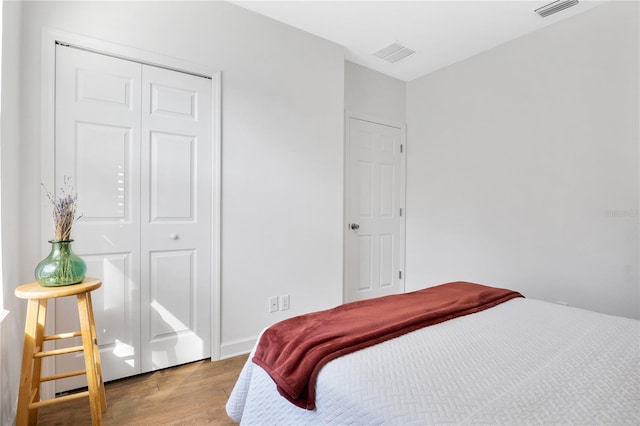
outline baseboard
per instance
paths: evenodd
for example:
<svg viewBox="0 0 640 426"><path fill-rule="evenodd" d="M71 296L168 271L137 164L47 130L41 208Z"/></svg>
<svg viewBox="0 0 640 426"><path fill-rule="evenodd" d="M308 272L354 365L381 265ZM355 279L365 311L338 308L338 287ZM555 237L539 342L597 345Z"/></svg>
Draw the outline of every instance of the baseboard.
<svg viewBox="0 0 640 426"><path fill-rule="evenodd" d="M221 344L221 355L220 359L224 359L246 354L251 352L257 340L257 336L250 338L241 340L237 340L232 342L226 343Z"/></svg>

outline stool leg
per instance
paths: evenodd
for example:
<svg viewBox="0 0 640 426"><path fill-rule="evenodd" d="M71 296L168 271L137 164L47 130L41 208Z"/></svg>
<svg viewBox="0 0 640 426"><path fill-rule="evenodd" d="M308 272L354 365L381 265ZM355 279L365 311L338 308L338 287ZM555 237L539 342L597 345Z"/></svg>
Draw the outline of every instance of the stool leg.
<svg viewBox="0 0 640 426"><path fill-rule="evenodd" d="M34 352L42 350L46 312L47 299L28 299L27 310L20 381L16 419L16 426L37 425L38 409L29 410L29 405L32 401L39 400L40 372L41 362L40 358L34 361Z"/></svg>
<svg viewBox="0 0 640 426"><path fill-rule="evenodd" d="M94 350L94 354L96 366L97 375L99 380L99 389L101 398L101 402L102 412L105 412L107 408L106 394L105 390L104 381L102 373L99 347L97 337L91 293L87 293L88 313Z"/></svg>
<svg viewBox="0 0 640 426"><path fill-rule="evenodd" d="M38 322L36 330L35 350L40 352L44 351L44 344L45 324L46 320L48 299L39 299ZM32 402L40 401L40 386L41 374L42 358L40 357L34 359L33 364L32 387ZM32 408L30 411L30 424L37 425L38 417L38 408Z"/></svg>
<svg viewBox="0 0 640 426"><path fill-rule="evenodd" d="M94 345L92 337L90 320L89 315L88 293L82 293L77 295L78 309L79 313L85 363L88 386L92 425L95 426L102 424L102 417L101 398L98 383L94 350Z"/></svg>

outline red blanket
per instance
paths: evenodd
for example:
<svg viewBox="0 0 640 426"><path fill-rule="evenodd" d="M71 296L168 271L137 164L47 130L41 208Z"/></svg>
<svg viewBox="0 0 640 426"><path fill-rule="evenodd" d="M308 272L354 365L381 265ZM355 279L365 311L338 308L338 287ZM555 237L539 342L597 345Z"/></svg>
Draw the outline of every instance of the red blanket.
<svg viewBox="0 0 640 426"><path fill-rule="evenodd" d="M418 329L457 317L481 311L516 297L524 297L519 293L510 290L495 288L467 282L454 282L413 292L348 303L329 310L311 313L282 321L264 331L252 360L267 372L275 382L280 394L299 407L311 410L315 409L315 381L322 366L336 358Z"/></svg>

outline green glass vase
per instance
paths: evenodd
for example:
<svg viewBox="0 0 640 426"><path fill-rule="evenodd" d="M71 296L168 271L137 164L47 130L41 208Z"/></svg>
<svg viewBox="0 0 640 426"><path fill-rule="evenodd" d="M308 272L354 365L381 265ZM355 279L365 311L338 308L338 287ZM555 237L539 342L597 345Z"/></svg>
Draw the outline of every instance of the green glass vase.
<svg viewBox="0 0 640 426"><path fill-rule="evenodd" d="M85 278L86 272L86 264L81 258L74 254L71 244L74 240L59 241L51 240L51 250L49 255L39 263L35 269L35 278L39 284L46 287L63 286L79 283Z"/></svg>

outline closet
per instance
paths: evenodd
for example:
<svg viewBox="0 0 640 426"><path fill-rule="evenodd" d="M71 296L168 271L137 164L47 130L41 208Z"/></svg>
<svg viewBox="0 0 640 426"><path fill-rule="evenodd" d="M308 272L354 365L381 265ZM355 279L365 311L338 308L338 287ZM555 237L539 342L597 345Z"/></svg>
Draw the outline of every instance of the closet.
<svg viewBox="0 0 640 426"><path fill-rule="evenodd" d="M83 217L73 226L74 251L87 262L87 276L102 278L103 286L92 296L105 380L111 380L210 357L211 346L212 236L212 81L207 78L62 45L56 45L54 170L57 189L65 176L71 177L78 196L78 211ZM56 332L73 330L77 321L68 299L56 303L55 316ZM76 355L66 355L56 360L56 372L77 370L83 361ZM56 382L56 393L83 386L83 379L73 378ZM43 229L47 239L50 229Z"/></svg>

